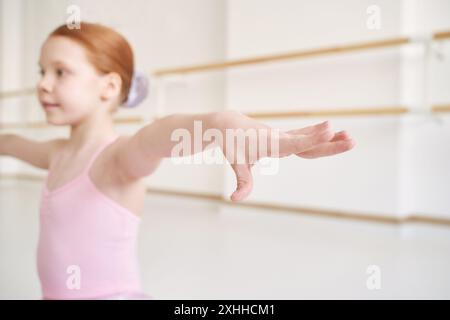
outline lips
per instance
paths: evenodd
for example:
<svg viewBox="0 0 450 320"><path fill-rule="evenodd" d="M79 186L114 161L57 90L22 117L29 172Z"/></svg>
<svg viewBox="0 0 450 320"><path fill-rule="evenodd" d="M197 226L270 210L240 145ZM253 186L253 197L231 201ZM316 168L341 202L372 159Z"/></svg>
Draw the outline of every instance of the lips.
<svg viewBox="0 0 450 320"><path fill-rule="evenodd" d="M59 104L46 102L42 102L42 105L44 109L48 109L57 108L60 106Z"/></svg>

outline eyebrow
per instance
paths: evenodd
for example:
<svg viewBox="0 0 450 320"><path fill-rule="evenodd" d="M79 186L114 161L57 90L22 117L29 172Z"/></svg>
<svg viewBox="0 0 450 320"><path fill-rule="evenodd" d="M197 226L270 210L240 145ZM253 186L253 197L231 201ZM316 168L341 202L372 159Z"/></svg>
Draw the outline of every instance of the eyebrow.
<svg viewBox="0 0 450 320"><path fill-rule="evenodd" d="M70 68L70 66L66 63L60 60L54 60L56 61L52 61L51 60L50 65L61 65L67 68ZM42 68L42 64L39 60L38 65L38 66Z"/></svg>

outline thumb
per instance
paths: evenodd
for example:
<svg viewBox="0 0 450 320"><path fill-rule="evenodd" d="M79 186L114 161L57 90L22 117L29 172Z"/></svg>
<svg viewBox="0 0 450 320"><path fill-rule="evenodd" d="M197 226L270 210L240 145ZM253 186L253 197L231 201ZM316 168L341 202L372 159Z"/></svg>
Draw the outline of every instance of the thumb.
<svg viewBox="0 0 450 320"><path fill-rule="evenodd" d="M237 188L233 193L230 198L234 202L242 200L248 196L251 192L253 187L253 180L252 175L249 164L231 164L236 176Z"/></svg>

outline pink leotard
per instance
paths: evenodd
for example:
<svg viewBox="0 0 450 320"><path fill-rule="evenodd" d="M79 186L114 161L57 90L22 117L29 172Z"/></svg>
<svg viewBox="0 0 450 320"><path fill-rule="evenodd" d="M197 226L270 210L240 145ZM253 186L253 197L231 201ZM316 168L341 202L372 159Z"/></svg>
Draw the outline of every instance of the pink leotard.
<svg viewBox="0 0 450 320"><path fill-rule="evenodd" d="M42 193L40 212L40 227L37 257L38 272L44 299L91 299L114 296L125 297L141 297L146 296L141 290L137 253L137 237L140 218L99 191L89 176L89 170L96 159L105 148L115 141L119 137L114 137L99 147L85 167L81 174L69 182L53 191L48 190L47 183L51 174L51 167Z"/></svg>

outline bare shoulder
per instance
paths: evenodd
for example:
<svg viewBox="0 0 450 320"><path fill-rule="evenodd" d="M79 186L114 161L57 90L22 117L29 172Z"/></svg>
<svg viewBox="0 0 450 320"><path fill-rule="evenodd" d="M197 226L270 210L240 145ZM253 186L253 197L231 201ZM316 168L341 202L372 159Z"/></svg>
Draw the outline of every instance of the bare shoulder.
<svg viewBox="0 0 450 320"><path fill-rule="evenodd" d="M39 143L41 147L41 151L43 154L42 156L47 158L48 160L47 168L45 169L49 169L51 164L54 160L61 152L68 141L68 139L62 138L54 138L56 139L52 139L45 141Z"/></svg>
<svg viewBox="0 0 450 320"><path fill-rule="evenodd" d="M158 167L162 159L158 158L152 157L150 147L145 145L142 139L140 139L138 133L133 135L124 135L119 137L111 149L111 165L114 167L115 173L123 183L132 183L141 179L153 173Z"/></svg>
<svg viewBox="0 0 450 320"><path fill-rule="evenodd" d="M121 155L129 153L129 148L133 137L122 135L104 150L93 164L90 173L90 177L98 189L105 195L122 206L139 215L142 214L144 202L146 186L144 179L138 177L131 179L128 178L118 164Z"/></svg>
<svg viewBox="0 0 450 320"><path fill-rule="evenodd" d="M112 176L119 182L126 183L130 183L119 169L119 165L124 154L128 153L128 147L132 136L126 135L120 135L117 140L113 143L107 148L99 161L99 165L107 172Z"/></svg>
<svg viewBox="0 0 450 320"><path fill-rule="evenodd" d="M108 158L111 159L116 159L122 152L126 151L127 146L129 143L132 136L128 135L120 135L115 142L111 144L108 151Z"/></svg>

